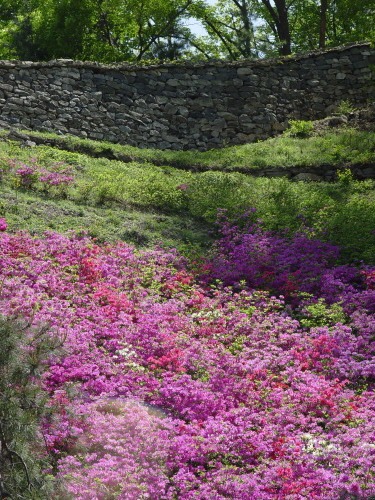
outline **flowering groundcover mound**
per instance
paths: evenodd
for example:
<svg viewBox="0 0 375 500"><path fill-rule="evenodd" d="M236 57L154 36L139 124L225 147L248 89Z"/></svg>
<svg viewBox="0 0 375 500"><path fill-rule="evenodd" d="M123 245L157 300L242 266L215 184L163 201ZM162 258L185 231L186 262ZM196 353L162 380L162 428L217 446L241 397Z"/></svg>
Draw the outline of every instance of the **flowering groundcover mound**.
<svg viewBox="0 0 375 500"><path fill-rule="evenodd" d="M159 250L139 252L124 244L98 246L89 238L51 234L37 240L26 234L0 235L1 315L24 320L30 337L42 327L53 337L61 340L62 348L46 359L42 383L53 413L41 423L48 451L54 456L58 481L55 498L100 499L274 499L308 499L368 498L375 494L375 400L373 386L375 371L374 270L332 266L336 250L298 236L289 242L258 230L234 238L232 247L222 239L218 254L209 266L211 276L219 278L219 266L227 271L220 277L235 289L199 285L176 252ZM263 274L263 286L286 294L286 300L250 288L262 286L262 282L251 282ZM271 246L286 258L275 260ZM235 273L237 262L242 272ZM298 286L306 295L298 295Z"/></svg>

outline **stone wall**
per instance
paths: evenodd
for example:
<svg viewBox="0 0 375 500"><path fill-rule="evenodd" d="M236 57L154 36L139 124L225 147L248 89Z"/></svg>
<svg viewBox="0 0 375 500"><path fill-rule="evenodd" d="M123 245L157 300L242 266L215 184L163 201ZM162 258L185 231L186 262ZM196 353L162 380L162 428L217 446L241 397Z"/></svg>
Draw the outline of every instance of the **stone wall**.
<svg viewBox="0 0 375 500"><path fill-rule="evenodd" d="M375 97L375 50L368 44L357 44L351 46L297 57L263 61L217 62L196 64L184 63L144 67L117 65L112 66L63 60L42 63L38 62L0 61L0 120L14 126L27 129L58 132L140 146L167 149L207 149L248 142L269 137L286 128L288 119L315 119L323 117L343 100L349 100L356 106L362 106Z"/></svg>

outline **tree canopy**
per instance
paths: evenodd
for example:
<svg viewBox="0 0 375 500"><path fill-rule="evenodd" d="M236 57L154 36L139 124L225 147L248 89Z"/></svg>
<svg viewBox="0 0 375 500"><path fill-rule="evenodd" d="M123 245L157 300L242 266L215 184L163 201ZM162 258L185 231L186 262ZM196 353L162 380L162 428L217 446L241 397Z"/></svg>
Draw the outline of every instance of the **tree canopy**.
<svg viewBox="0 0 375 500"><path fill-rule="evenodd" d="M363 0L356 2L349 0L218 0L213 4L206 0L79 0L3 0L0 4L0 57L36 60L46 60L56 58L68 58L98 61L102 62L160 60L225 58L232 60L247 58L282 55L339 45L350 42L375 39L375 0ZM198 20L206 30L204 35L194 33L188 26L190 19Z"/></svg>

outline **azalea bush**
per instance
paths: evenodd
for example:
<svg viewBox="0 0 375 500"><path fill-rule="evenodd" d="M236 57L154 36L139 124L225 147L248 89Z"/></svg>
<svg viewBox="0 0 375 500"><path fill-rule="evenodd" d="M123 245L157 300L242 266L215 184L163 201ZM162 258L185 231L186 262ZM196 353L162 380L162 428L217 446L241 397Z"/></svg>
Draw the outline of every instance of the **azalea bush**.
<svg viewBox="0 0 375 500"><path fill-rule="evenodd" d="M27 148L0 141L0 188L2 192L0 215L8 217L11 230L27 228L32 234L41 232L46 228L62 231L84 227L94 236L107 240L123 239L144 245L155 243L142 221L145 213L175 219L171 226L183 244L192 239L202 223L206 234L209 226L215 222L218 209L225 209L233 219L251 207L256 207L258 218L262 219L265 228L276 232L287 228L294 234L307 226L311 228L316 238L339 245L343 262L363 261L375 265L375 213L374 180L356 181L349 170L341 170L343 165L351 162L339 162L336 182L295 182L286 178L255 177L235 171L236 148L209 152L204 164L216 170L201 171L199 166L194 167L192 152L159 152L131 149L122 150L123 146L117 145L113 153L123 151L123 161L96 157L111 150L110 145L103 149L94 143L85 143L94 156L65 151L46 146ZM282 145L273 140L239 147L248 166L254 161L252 148L259 149L258 160L263 162L265 167L287 165L312 166L311 161L286 160L289 154L288 138L281 137ZM307 151L316 159L321 152L331 155L334 149L345 147L351 151L357 151L357 144L351 138L353 133L345 133L343 137L335 139L334 144L326 138L325 147L311 146L310 139L293 139L303 154ZM124 219L126 212L132 219L137 211L140 215L135 230L119 229L119 224L106 223L108 209L117 212L116 218ZM160 229L161 224L157 224L157 231L162 233L161 240L172 246L179 245L175 240L172 244L169 237L171 231ZM356 140L361 139L367 149L374 149L370 138L360 132ZM176 229L182 219L193 229L190 234ZM185 163L175 162L177 154L187 154ZM62 200L67 201L63 216L52 214L61 213ZM70 215L83 212L92 213L87 217ZM27 214L23 214L23 203L29 204ZM227 169L219 160L226 156ZM355 163L367 163L366 158L357 159ZM164 166L174 158L171 164L180 167ZM271 162L272 154L280 159ZM97 223L97 214L104 222ZM264 156L267 149L268 159Z"/></svg>
<svg viewBox="0 0 375 500"><path fill-rule="evenodd" d="M27 333L44 326L52 341L59 341L59 349L45 353L40 385L47 397L46 410L40 421L41 442L54 462L44 473L56 478L55 497L85 499L123 498L188 499L192 498L279 499L315 498L319 499L368 498L375 493L375 428L374 267L334 266L339 249L301 236L291 240L256 229L226 227L215 258L202 267L203 281L199 282L175 251L156 250L140 252L123 243L99 246L91 238L48 234L43 238L33 238L25 233L0 235L0 313L14 321L24 321ZM265 275L271 263L275 270L272 276ZM232 247L228 236L232 230L234 237ZM252 271L247 272L242 262L247 262ZM229 287L216 282L220 277Z"/></svg>
<svg viewBox="0 0 375 500"><path fill-rule="evenodd" d="M75 175L73 167L63 162L51 162L47 165L40 164L36 158L30 158L28 163L14 159L9 159L3 167L3 172L8 179L15 188L28 190L35 189L54 196L65 197L67 187L73 185L75 179Z"/></svg>

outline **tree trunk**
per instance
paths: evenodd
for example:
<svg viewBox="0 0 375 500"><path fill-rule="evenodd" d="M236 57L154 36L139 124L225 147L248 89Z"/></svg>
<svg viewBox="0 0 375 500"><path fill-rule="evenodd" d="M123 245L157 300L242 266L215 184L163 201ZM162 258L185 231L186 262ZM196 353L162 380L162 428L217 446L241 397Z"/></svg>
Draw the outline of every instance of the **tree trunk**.
<svg viewBox="0 0 375 500"><path fill-rule="evenodd" d="M240 7L241 16L243 24L244 30L244 45L242 53L243 53L244 57L249 58L251 57L252 53L251 47L251 43L253 39L252 25L250 19L247 1L243 1Z"/></svg>
<svg viewBox="0 0 375 500"><path fill-rule="evenodd" d="M288 13L285 0L275 0L275 4L277 9L278 14L279 22L277 26L278 35L281 43L282 44L279 50L281 55L291 55L291 40L289 24Z"/></svg>
<svg viewBox="0 0 375 500"><path fill-rule="evenodd" d="M286 5L286 0L274 0L275 7L271 6L270 0L261 0L263 4L267 9L272 19L272 23L276 29L277 36L281 44L279 50L280 55L291 55L291 39L289 22L288 15L288 9Z"/></svg>
<svg viewBox="0 0 375 500"><path fill-rule="evenodd" d="M320 22L319 43L319 48L324 49L326 46L326 42L327 20L328 0L321 0L320 13Z"/></svg>

